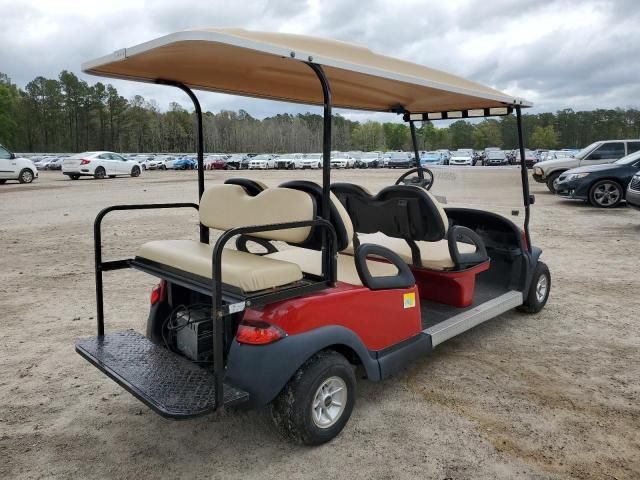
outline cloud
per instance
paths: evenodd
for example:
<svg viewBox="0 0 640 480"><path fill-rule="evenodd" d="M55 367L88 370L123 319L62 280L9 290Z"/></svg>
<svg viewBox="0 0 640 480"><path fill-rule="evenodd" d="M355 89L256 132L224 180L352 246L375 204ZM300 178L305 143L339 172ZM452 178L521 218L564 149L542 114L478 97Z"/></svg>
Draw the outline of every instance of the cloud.
<svg viewBox="0 0 640 480"><path fill-rule="evenodd" d="M564 108L585 109L639 106L640 88L636 79L640 66L640 32L637 28L640 18L636 0L453 0L449 1L387 0L230 1L166 0L112 0L108 2L63 0L53 2L0 0L0 69L21 86L37 76L55 77L63 68L79 73L83 61L175 31L196 26L238 26L250 29L280 31L326 37L361 44L378 52L438 68L532 100L536 103L535 111L552 111ZM319 111L315 108L203 92L200 97L205 109L212 111L243 108L259 118L280 112ZM165 87L110 80L126 98L138 94L157 100L162 108L174 101L190 106L182 92ZM396 116L342 111L343 115L355 119L395 120ZM82 75L88 82L96 82L97 78Z"/></svg>

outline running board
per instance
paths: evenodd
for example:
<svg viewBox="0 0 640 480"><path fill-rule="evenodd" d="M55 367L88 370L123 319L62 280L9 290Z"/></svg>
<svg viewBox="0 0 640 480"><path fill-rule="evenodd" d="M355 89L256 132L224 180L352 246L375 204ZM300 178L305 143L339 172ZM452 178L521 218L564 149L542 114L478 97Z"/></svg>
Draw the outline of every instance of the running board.
<svg viewBox="0 0 640 480"><path fill-rule="evenodd" d="M428 328L423 330L423 333L430 336L433 347L478 325L497 316L523 304L523 294L519 291L510 291L506 293Z"/></svg>

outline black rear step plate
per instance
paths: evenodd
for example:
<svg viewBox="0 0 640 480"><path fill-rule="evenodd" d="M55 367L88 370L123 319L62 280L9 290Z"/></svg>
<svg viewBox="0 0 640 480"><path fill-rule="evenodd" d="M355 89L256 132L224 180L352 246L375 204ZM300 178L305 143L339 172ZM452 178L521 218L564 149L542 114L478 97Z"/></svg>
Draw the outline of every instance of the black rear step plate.
<svg viewBox="0 0 640 480"><path fill-rule="evenodd" d="M133 330L108 333L102 337L94 337L78 340L76 344L76 351L82 356L140 400L162 416L179 419L201 415L216 410L215 390L215 375L189 360L159 345L153 343L143 335ZM231 406L248 400L248 393L224 383L224 406Z"/></svg>

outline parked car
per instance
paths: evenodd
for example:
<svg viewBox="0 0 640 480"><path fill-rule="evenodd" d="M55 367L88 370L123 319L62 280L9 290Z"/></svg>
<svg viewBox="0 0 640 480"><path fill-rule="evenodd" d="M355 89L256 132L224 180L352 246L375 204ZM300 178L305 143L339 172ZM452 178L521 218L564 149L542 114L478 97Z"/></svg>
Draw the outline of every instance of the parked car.
<svg viewBox="0 0 640 480"><path fill-rule="evenodd" d="M549 150L541 153L539 161L541 162L544 161L557 159L564 158L569 158L574 156L576 152L571 151L567 150Z"/></svg>
<svg viewBox="0 0 640 480"><path fill-rule="evenodd" d="M421 154L420 159L420 165L424 167L424 166L437 165L445 165L445 155L440 151L428 151Z"/></svg>
<svg viewBox="0 0 640 480"><path fill-rule="evenodd" d="M443 157L443 164L445 165L449 165L449 162L452 155L449 149L438 149L437 152L440 152Z"/></svg>
<svg viewBox="0 0 640 480"><path fill-rule="evenodd" d="M387 168L409 168L415 165L414 161L411 158L410 154L406 152L388 152L387 161Z"/></svg>
<svg viewBox="0 0 640 480"><path fill-rule="evenodd" d="M245 158L247 158L246 155L242 154L233 154L226 159L226 169L231 170L238 170L242 168L242 163Z"/></svg>
<svg viewBox="0 0 640 480"><path fill-rule="evenodd" d="M449 160L449 165L455 165L470 166L474 165L474 153L472 149L459 149L451 153L451 157Z"/></svg>
<svg viewBox="0 0 640 480"><path fill-rule="evenodd" d="M632 179L629 184L625 197L627 205L640 210L640 172L637 172Z"/></svg>
<svg viewBox="0 0 640 480"><path fill-rule="evenodd" d="M171 168L175 170L194 170L197 166L197 161L190 157L185 156L177 159L171 162L171 167L169 167L169 162L167 162L167 168Z"/></svg>
<svg viewBox="0 0 640 480"><path fill-rule="evenodd" d="M525 149L525 163L528 168L532 168L538 162L538 158L535 152L529 149ZM520 156L520 152L518 149L514 149L511 153L511 156L509 157L510 161L509 163L513 165L519 165L521 162Z"/></svg>
<svg viewBox="0 0 640 480"><path fill-rule="evenodd" d="M487 166L497 166L508 165L509 161L507 157L506 152L502 150L490 150L485 152L485 158L483 164Z"/></svg>
<svg viewBox="0 0 640 480"><path fill-rule="evenodd" d="M320 153L311 153L305 155L299 162L300 168L303 169L309 168L313 169L317 169L322 168L323 162L323 155Z"/></svg>
<svg viewBox="0 0 640 480"><path fill-rule="evenodd" d="M138 162L124 157L114 152L102 151L91 151L77 154L65 159L62 166L62 173L71 179L76 180L83 176L92 176L98 179L108 177L113 178L117 176L129 176L136 177L140 175L142 169Z"/></svg>
<svg viewBox="0 0 640 480"><path fill-rule="evenodd" d="M290 154L279 156L276 160L276 168L281 169L293 169L300 168L299 163L303 156L302 154L296 153L294 154Z"/></svg>
<svg viewBox="0 0 640 480"><path fill-rule="evenodd" d="M249 165L249 169L274 169L276 166L276 156L272 154L262 154L254 157L250 159Z"/></svg>
<svg viewBox="0 0 640 480"><path fill-rule="evenodd" d="M166 170L167 166L166 165L166 158L161 156L157 157L153 156L145 156L143 157L138 157L134 160L137 160L141 166L143 170Z"/></svg>
<svg viewBox="0 0 640 480"><path fill-rule="evenodd" d="M616 207L624 198L628 187L634 175L640 171L640 151L631 154L611 164L595 165L584 166L569 170L561 174L556 183L556 194L569 199L576 199L588 201L594 206L604 208Z"/></svg>
<svg viewBox="0 0 640 480"><path fill-rule="evenodd" d="M607 140L595 142L583 149L572 157L559 158L537 163L533 170L533 176L534 180L540 183L545 183L551 193L555 193L556 190L555 183L562 173L573 168L584 166L612 163L621 158L636 151L640 150L640 140Z"/></svg>
<svg viewBox="0 0 640 480"><path fill-rule="evenodd" d="M34 179L38 178L38 170L31 160L23 157L18 157L12 152L2 145L0 143L0 184L5 184L9 180L16 180L22 183L31 183Z"/></svg>
<svg viewBox="0 0 640 480"><path fill-rule="evenodd" d="M382 153L378 151L374 151L372 152L366 152L362 153L359 159L356 159L356 168L377 168L382 166Z"/></svg>
<svg viewBox="0 0 640 480"><path fill-rule="evenodd" d="M47 156L42 158L38 165L38 169L43 170L48 170L49 165L52 161L56 160L57 157Z"/></svg>
<svg viewBox="0 0 640 480"><path fill-rule="evenodd" d="M216 170L227 169L227 155L209 155L203 159L203 164L205 169L210 169L208 170L214 169Z"/></svg>
<svg viewBox="0 0 640 480"><path fill-rule="evenodd" d="M355 168L356 159L348 153L340 152L336 152L331 154L331 158L330 163L331 168L341 168L345 169L350 168Z"/></svg>
<svg viewBox="0 0 640 480"><path fill-rule="evenodd" d="M49 161L46 168L48 170L61 170L64 158L62 157L56 157Z"/></svg>

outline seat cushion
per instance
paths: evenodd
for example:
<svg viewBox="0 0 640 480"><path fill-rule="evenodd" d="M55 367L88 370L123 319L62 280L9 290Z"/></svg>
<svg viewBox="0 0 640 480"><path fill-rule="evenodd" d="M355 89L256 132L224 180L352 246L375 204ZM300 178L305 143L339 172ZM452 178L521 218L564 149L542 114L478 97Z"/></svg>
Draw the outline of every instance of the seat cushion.
<svg viewBox="0 0 640 480"><path fill-rule="evenodd" d="M301 280L303 276L301 268L295 263L280 260L229 249L224 249L222 257L222 282L227 285L234 286L245 292L252 292L281 286ZM136 260L143 259L206 278L212 278L212 246L192 240L161 240L146 243L141 246L136 253Z"/></svg>
<svg viewBox="0 0 640 480"><path fill-rule="evenodd" d="M321 275L321 251L293 247L289 249L266 255L266 257L297 264L303 272L315 275ZM349 284L359 286L363 285L356 268L354 257L350 255L337 254L337 280ZM390 263L371 260L366 263L372 276L376 277L381 276L392 276L398 274L398 269Z"/></svg>
<svg viewBox="0 0 640 480"><path fill-rule="evenodd" d="M450 255L447 239L434 242L418 241L416 243L420 249L421 255L422 266L427 269L438 270L444 270L456 267ZM358 238L361 244L370 243L381 245L391 250L400 256L406 263L411 265L413 263L411 249L405 240L396 238L390 237L379 232L371 234L359 234ZM460 253L472 253L476 251L476 246L465 243L458 242L457 246ZM353 243L344 252L353 254Z"/></svg>

